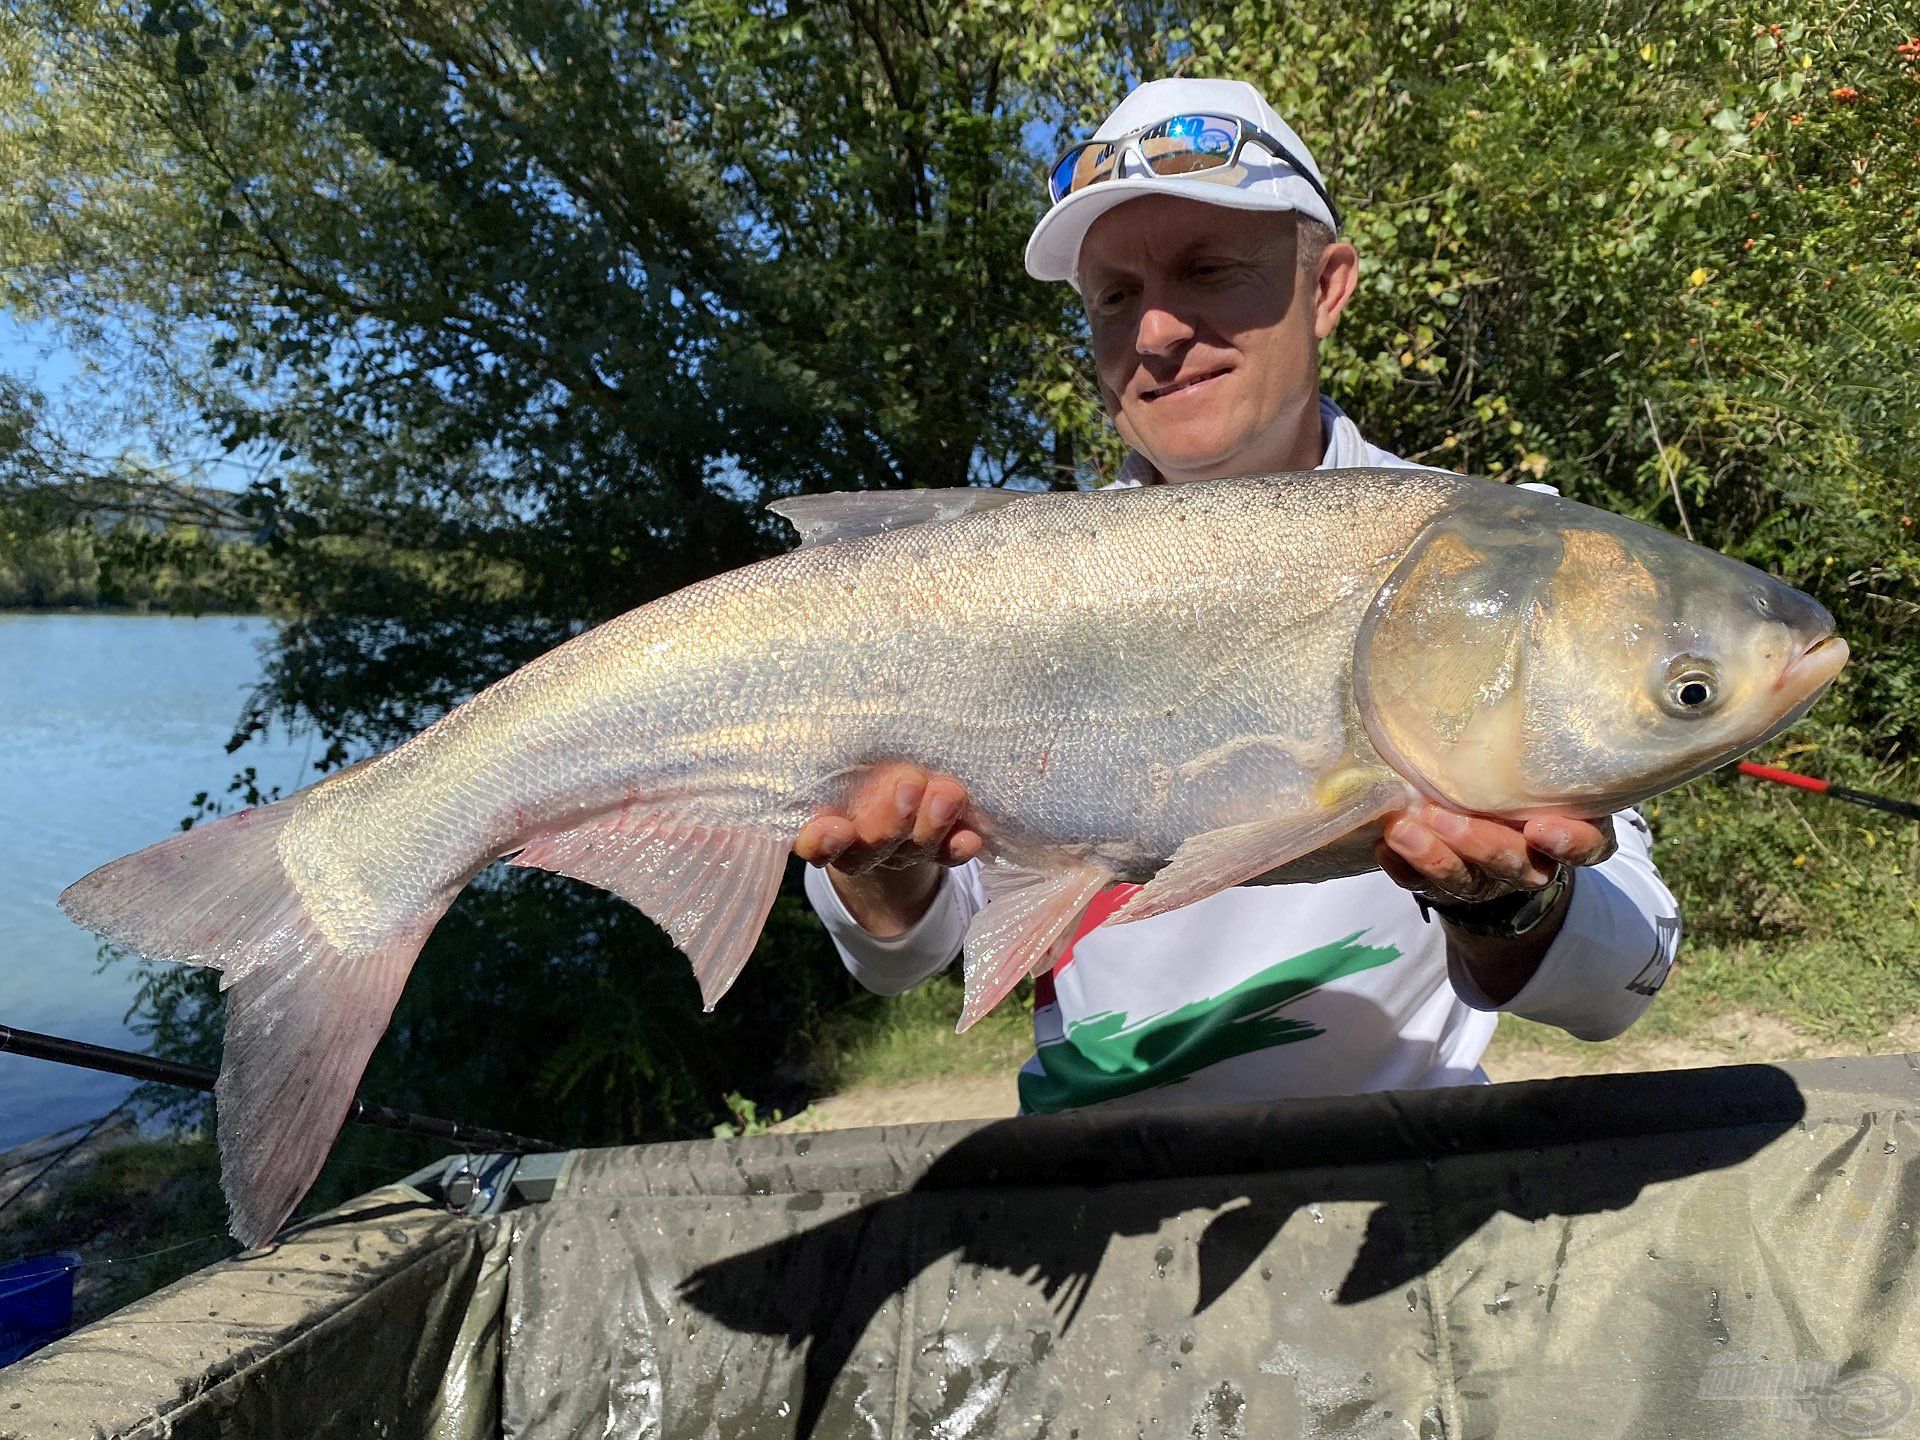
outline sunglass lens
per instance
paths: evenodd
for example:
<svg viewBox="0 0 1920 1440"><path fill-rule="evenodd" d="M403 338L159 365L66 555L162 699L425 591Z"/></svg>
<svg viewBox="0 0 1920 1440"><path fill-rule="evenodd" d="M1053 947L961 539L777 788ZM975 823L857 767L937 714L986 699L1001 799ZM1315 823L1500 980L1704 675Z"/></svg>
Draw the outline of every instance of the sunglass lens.
<svg viewBox="0 0 1920 1440"><path fill-rule="evenodd" d="M1051 198L1056 202L1073 192L1109 178L1113 174L1117 153L1116 146L1104 141L1089 141L1076 146L1063 155L1051 174L1049 185Z"/></svg>
<svg viewBox="0 0 1920 1440"><path fill-rule="evenodd" d="M1049 177L1050 198L1056 203L1070 193L1072 174L1084 147L1078 145L1064 154L1056 163Z"/></svg>
<svg viewBox="0 0 1920 1440"><path fill-rule="evenodd" d="M1196 115L1185 117L1190 127L1196 150L1225 156L1230 154L1240 133L1241 123L1233 117L1212 115Z"/></svg>
<svg viewBox="0 0 1920 1440"><path fill-rule="evenodd" d="M1176 116L1140 142L1141 153L1155 174L1165 176L1186 174L1219 168L1229 162L1237 136L1237 125L1229 118L1204 115Z"/></svg>

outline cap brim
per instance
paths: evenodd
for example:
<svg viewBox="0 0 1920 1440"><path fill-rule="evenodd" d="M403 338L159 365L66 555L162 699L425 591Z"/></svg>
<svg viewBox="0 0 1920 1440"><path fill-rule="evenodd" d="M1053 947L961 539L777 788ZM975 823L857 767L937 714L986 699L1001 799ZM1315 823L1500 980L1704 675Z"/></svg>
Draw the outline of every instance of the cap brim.
<svg viewBox="0 0 1920 1440"><path fill-rule="evenodd" d="M1079 252L1088 230L1100 217L1117 206L1145 195L1172 195L1230 209L1304 213L1331 225L1331 219L1317 213L1320 207L1304 205L1287 196L1244 189L1214 181L1179 177L1134 176L1101 182L1072 194L1053 206L1034 229L1024 254L1027 273L1037 280L1075 282Z"/></svg>

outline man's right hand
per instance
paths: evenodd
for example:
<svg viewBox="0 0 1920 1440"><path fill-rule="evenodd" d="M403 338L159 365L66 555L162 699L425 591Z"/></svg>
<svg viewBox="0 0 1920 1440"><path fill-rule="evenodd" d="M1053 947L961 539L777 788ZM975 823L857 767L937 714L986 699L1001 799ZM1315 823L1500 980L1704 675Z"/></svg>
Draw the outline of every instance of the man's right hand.
<svg viewBox="0 0 1920 1440"><path fill-rule="evenodd" d="M855 921L876 938L890 938L908 931L926 912L937 893L944 868L962 864L978 855L983 842L979 832L961 823L969 800L964 786L954 778L899 761L875 767L860 784L844 811L822 811L809 820L796 837L793 851L805 862L823 868Z"/></svg>

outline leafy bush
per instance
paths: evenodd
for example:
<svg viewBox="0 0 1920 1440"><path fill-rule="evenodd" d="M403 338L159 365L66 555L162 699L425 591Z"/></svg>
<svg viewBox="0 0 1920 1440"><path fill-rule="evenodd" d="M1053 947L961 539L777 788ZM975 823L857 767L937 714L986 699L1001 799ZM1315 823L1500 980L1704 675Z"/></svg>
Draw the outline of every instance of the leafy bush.
<svg viewBox="0 0 1920 1440"><path fill-rule="evenodd" d="M1661 6L1376 0L1359 4L1246 0L1196 11L1054 5L1046 44L1025 57L1062 130L1089 127L1136 75L1231 75L1257 83L1321 159L1362 259L1362 284L1325 357L1326 386L1377 440L1413 458L1510 479L1544 479L1571 496L1685 533L1805 588L1831 608L1856 657L1832 692L1773 755L1838 780L1909 796L1920 793L1919 499L1913 434L1920 433L1920 174L1912 163L1920 110L1920 48L1911 13L1890 3L1814 0L1774 23L1704 0ZM1654 806L1660 858L1696 938L1710 940L1834 926L1908 911L1914 827L1713 777ZM1077 405L1057 408L1058 422L1084 431L1099 424L1084 377Z"/></svg>

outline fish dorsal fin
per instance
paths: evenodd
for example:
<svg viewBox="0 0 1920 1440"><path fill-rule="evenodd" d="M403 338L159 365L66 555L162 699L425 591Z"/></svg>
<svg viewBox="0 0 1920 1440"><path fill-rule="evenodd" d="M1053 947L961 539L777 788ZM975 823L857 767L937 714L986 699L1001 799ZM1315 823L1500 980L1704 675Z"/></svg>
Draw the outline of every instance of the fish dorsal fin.
<svg viewBox="0 0 1920 1440"><path fill-rule="evenodd" d="M668 812L625 808L531 840L510 862L515 865L544 869L606 889L635 905L666 930L693 965L705 1008L711 1010L735 979L754 949L782 878L788 846L764 832L705 825Z"/></svg>
<svg viewBox="0 0 1920 1440"><path fill-rule="evenodd" d="M773 502L767 507L797 529L802 547L882 533L916 525L943 523L1033 497L1030 493L987 487L947 487L900 491L853 491L795 496Z"/></svg>

